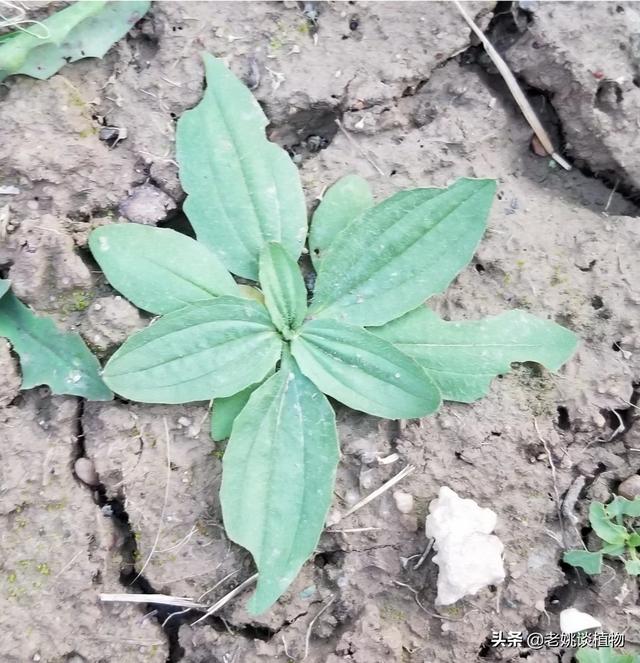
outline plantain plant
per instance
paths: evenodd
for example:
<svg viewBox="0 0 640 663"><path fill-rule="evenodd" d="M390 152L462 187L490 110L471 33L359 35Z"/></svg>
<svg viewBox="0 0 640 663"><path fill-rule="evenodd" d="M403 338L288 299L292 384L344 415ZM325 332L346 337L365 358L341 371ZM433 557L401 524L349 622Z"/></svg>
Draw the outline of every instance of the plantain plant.
<svg viewBox="0 0 640 663"><path fill-rule="evenodd" d="M177 158L186 199L184 207L198 241L170 230L120 223L93 230L89 247L111 284L138 307L161 317L129 338L109 360L102 375L109 388L127 399L152 403L180 403L214 399L212 421L213 439L230 438L224 454L221 499L225 527L229 537L252 553L260 575L248 609L255 614L267 610L287 588L317 545L332 498L339 451L334 412L325 394L352 408L385 418L416 418L435 413L443 399L470 402L485 394L493 376L509 371L511 362L536 361L556 371L576 349L576 335L552 322L535 318L524 311L511 311L482 321L446 322L422 305L430 296L442 292L469 261L484 231L496 184L491 179L460 179L447 188L424 188L402 191L375 205L366 181L354 176L344 178L328 191L313 217L308 243L317 278L310 301L298 263L307 235L306 206L297 168L285 151L265 138L266 117L247 88L218 59L205 55L207 87L200 104L183 114L177 124ZM240 286L232 274L246 282Z"/></svg>

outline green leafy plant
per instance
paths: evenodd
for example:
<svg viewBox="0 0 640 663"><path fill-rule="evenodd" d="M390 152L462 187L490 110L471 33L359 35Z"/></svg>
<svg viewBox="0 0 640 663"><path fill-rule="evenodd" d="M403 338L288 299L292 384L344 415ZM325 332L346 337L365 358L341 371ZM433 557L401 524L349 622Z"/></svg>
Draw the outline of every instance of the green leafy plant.
<svg viewBox="0 0 640 663"><path fill-rule="evenodd" d="M114 396L100 376L100 365L77 333L63 332L59 330L51 319L38 316L16 298L10 290L10 280L0 280L0 336L9 339L14 351L19 355L22 374L22 389L28 389L40 385L49 385L53 394L64 394L80 396L94 400L109 400Z"/></svg>
<svg viewBox="0 0 640 663"><path fill-rule="evenodd" d="M600 648L582 648L577 651L576 656L578 663L639 663L640 656L631 654L619 653L610 647L604 647Z"/></svg>
<svg viewBox="0 0 640 663"><path fill-rule="evenodd" d="M80 0L40 22L29 22L28 27L0 36L0 81L12 74L22 74L41 79L47 79L60 70L65 64L87 57L102 57L114 43L123 37L128 31L147 11L150 5L149 0L125 0L118 2L107 2L99 0Z"/></svg>
<svg viewBox="0 0 640 663"><path fill-rule="evenodd" d="M596 551L582 550L568 550L563 555L563 560L570 565L581 568L589 575L599 574L602 569L603 558L607 556L619 559L624 562L625 570L631 575L640 575L640 559L637 552L640 547L640 535L635 528L640 517L640 496L632 501L620 496L615 496L611 503L592 502L589 511L589 522L594 532L603 542L601 549Z"/></svg>
<svg viewBox="0 0 640 663"><path fill-rule="evenodd" d="M334 412L325 394L355 409L383 418L415 418L436 412L443 398L470 402L485 393L493 376L510 370L511 362L533 360L555 371L574 351L578 341L571 331L518 310L483 321L446 322L422 306L427 298L443 291L469 261L484 231L495 188L493 179L460 179L447 188L426 188L403 191L375 205L366 181L349 175L329 190L314 215L308 245L318 275L310 304L298 262L307 236L306 207L297 169L283 149L265 139L267 119L248 89L217 59L205 55L207 87L202 101L178 120L177 153L182 185L187 194L184 209L197 235L197 242L173 231L131 224L109 225L93 231L89 246L111 284L140 308L162 317L128 339L111 358L104 369L104 380L117 394L136 401L172 403L214 399L212 419L213 439L230 438L224 455L221 503L228 537L251 551L259 571L258 585L248 607L255 614L264 611L282 594L315 549L330 505L339 453ZM229 273L259 284L259 288L239 285Z"/></svg>

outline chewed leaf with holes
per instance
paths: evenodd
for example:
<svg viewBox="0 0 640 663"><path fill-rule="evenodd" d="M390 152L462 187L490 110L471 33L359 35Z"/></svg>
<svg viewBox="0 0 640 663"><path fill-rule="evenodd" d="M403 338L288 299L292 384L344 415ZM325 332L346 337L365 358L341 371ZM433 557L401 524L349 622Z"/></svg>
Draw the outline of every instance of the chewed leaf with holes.
<svg viewBox="0 0 640 663"><path fill-rule="evenodd" d="M151 2L144 0L126 0L118 2L108 2L88 0L81 0L53 14L39 23L29 25L29 31L19 31L0 43L0 81L12 74L22 74L41 79L49 78L69 62L89 57L103 57L110 47L125 35L129 30L148 10Z"/></svg>
<svg viewBox="0 0 640 663"><path fill-rule="evenodd" d="M461 179L446 189L418 189L401 192L370 209L347 226L336 238L320 267L310 313L314 317L330 318L365 326L381 325L413 309L432 295L442 292L469 261L483 233L496 186L494 180Z"/></svg>
<svg viewBox="0 0 640 663"><path fill-rule="evenodd" d="M251 300L225 296L192 304L164 316L147 328L131 336L108 361L103 374L106 383L119 395L142 402L159 403L181 403L230 396L263 379L279 358L283 345L263 305Z"/></svg>
<svg viewBox="0 0 640 663"><path fill-rule="evenodd" d="M133 223L102 226L91 233L89 244L93 255L111 284L115 288L137 306L152 313L161 314L173 311L193 302L212 298L222 295L241 295L238 287L220 260L203 245L188 237L169 229L156 228Z"/></svg>
<svg viewBox="0 0 640 663"><path fill-rule="evenodd" d="M303 373L324 392L352 408L378 416L395 419L420 417L435 412L441 404L440 394L434 382L420 367L416 362L386 341L360 328L331 320L313 320L305 323L291 345L292 352Z"/></svg>
<svg viewBox="0 0 640 663"><path fill-rule="evenodd" d="M202 101L194 108L184 113L178 121L176 140L177 157L180 167L180 179L187 196L184 209L200 241L207 245L234 274L254 280L258 279L258 259L263 245L269 241L280 242L294 261L299 257L306 237L306 207L297 168L284 150L266 138L265 130L268 120L252 94L227 68L220 59L204 55L207 85Z"/></svg>
<svg viewBox="0 0 640 663"><path fill-rule="evenodd" d="M348 224L374 205L373 197L369 185L366 180L356 175L347 175L339 180L326 191L322 200L314 213L309 233L309 250L312 261L316 270L337 236Z"/></svg>
<svg viewBox="0 0 640 663"><path fill-rule="evenodd" d="M10 292L5 292L0 301L0 336L7 338L20 358L22 377L22 389L28 389L40 385L48 385L54 394L66 394L80 396L94 400L109 400L114 396L100 376L100 365L77 333L63 332L59 330L51 319L38 316L22 303Z"/></svg>
<svg viewBox="0 0 640 663"><path fill-rule="evenodd" d="M578 339L572 332L552 322L538 318L524 311L514 310L481 320L453 322L444 321L426 307L422 306L381 327L371 327L370 331L392 343L403 352L415 359L437 384L445 400L471 402L487 394L491 382L496 376L510 371L512 362L537 362L556 372L571 356L577 348Z"/></svg>
<svg viewBox="0 0 640 663"><path fill-rule="evenodd" d="M233 430L223 458L223 479L220 495L226 532L231 539L251 552L259 572L257 588L249 603L249 610L256 614L266 611L287 588L316 547L331 501L339 454L334 412L325 396L303 375L290 357L284 357L280 370L255 391L233 425Z"/></svg>

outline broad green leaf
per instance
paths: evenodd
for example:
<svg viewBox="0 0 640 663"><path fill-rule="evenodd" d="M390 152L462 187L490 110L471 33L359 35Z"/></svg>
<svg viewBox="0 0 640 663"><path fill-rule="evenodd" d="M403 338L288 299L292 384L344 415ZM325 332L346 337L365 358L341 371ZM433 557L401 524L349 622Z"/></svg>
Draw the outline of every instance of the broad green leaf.
<svg viewBox="0 0 640 663"><path fill-rule="evenodd" d="M10 287L11 283L9 280L6 280L0 279L0 298L2 298L8 291Z"/></svg>
<svg viewBox="0 0 640 663"><path fill-rule="evenodd" d="M268 120L250 91L228 70L221 60L204 54L207 85L202 101L195 107L182 115L177 124L176 147L182 186L187 194L184 210L194 229L198 239L214 251L230 271L242 277L257 280L259 253L267 241L280 242L295 261L300 254L306 237L306 207L297 168L283 149L266 139L265 130Z"/></svg>
<svg viewBox="0 0 640 663"><path fill-rule="evenodd" d="M112 45L126 34L129 30L147 11L150 5L149 1L132 1L111 2L80 0L45 19L39 24L29 25L29 31L18 31L0 45L0 81L12 74L23 74L39 79L48 79L66 64L87 57L103 57Z"/></svg>
<svg viewBox="0 0 640 663"><path fill-rule="evenodd" d="M627 546L632 548L636 548L640 547L640 535L636 532L634 531L628 535Z"/></svg>
<svg viewBox="0 0 640 663"><path fill-rule="evenodd" d="M616 652L610 647L603 647L601 648L581 648L576 653L576 658L579 663L638 663L639 657L629 654L621 654Z"/></svg>
<svg viewBox="0 0 640 663"><path fill-rule="evenodd" d="M630 575L640 575L640 559L629 559L625 561L625 568L626 572Z"/></svg>
<svg viewBox="0 0 640 663"><path fill-rule="evenodd" d="M302 275L296 262L288 254L280 244L269 242L262 250L259 263L259 279L264 294L265 304L277 329L282 332L285 338L290 337L290 332L298 328L303 322L307 308L306 299L307 293Z"/></svg>
<svg viewBox="0 0 640 663"><path fill-rule="evenodd" d="M239 290L233 279L220 260L203 245L188 237L170 229L156 228L133 223L126 223L100 227L91 233L89 244L93 255L113 287L140 308L155 314L169 313L191 303L223 295L240 295Z"/></svg>
<svg viewBox="0 0 640 663"><path fill-rule="evenodd" d="M488 214L496 187L494 180L461 179L446 189L417 189L398 193L364 213L338 235L320 266L310 313L313 317L334 318L348 323L369 326L382 325L415 308L429 297L442 291L469 261L485 229Z"/></svg>
<svg viewBox="0 0 640 663"><path fill-rule="evenodd" d="M285 357L279 371L256 390L236 420L223 459L223 477L220 495L226 532L231 539L251 552L259 572L257 588L249 603L249 610L256 614L266 611L288 587L305 561L312 555L320 536L331 501L339 452L334 413L327 399L300 371L292 359Z"/></svg>
<svg viewBox="0 0 640 663"><path fill-rule="evenodd" d="M19 355L22 374L22 389L28 389L40 385L48 385L54 394L65 394L79 396L94 400L111 400L113 394L107 387L100 376L100 365L78 334L59 330L50 318L40 317L23 304L10 292L6 292L0 301L0 336L5 337L10 341L15 352Z"/></svg>
<svg viewBox="0 0 640 663"><path fill-rule="evenodd" d="M264 307L252 300L225 296L193 304L168 314L145 329L132 335L111 358L104 370L104 381L119 395L132 400L153 403L181 403L230 396L263 379L279 358L283 343L274 328Z"/></svg>
<svg viewBox="0 0 640 663"><path fill-rule="evenodd" d="M417 363L388 342L361 328L331 320L313 320L305 323L291 343L291 350L303 373L325 393L352 408L378 416L393 419L420 417L435 412L441 404L440 394L435 384Z"/></svg>
<svg viewBox="0 0 640 663"><path fill-rule="evenodd" d="M211 436L214 441L221 441L230 437L235 419L245 406L253 392L259 387L261 383L256 383L229 397L215 399L211 416Z"/></svg>
<svg viewBox="0 0 640 663"><path fill-rule="evenodd" d="M589 520L592 528L599 538L608 543L616 545L624 544L627 538L627 531L625 527L620 525L614 524L611 520L611 516L606 512L605 505L599 502L591 502L589 512Z"/></svg>
<svg viewBox="0 0 640 663"><path fill-rule="evenodd" d="M374 205L373 197L368 182L360 176L354 175L348 175L338 180L335 184L328 189L314 213L310 228L308 241L310 254L314 267L318 270L321 261L336 237L348 224Z"/></svg>
<svg viewBox="0 0 640 663"><path fill-rule="evenodd" d="M496 376L510 371L512 362L530 361L539 363L556 372L577 348L578 339L572 332L552 322L538 318L523 311L513 310L483 320L452 322L445 321L423 305L407 314L380 327L369 328L372 332L392 343L403 352L415 359L437 384L445 400L471 402L485 395L491 382Z"/></svg>
<svg viewBox="0 0 640 663"><path fill-rule="evenodd" d="M602 569L602 562L603 560L601 552L592 552L584 550L570 550L563 553L563 561L572 566L582 568L588 575L595 575L600 573Z"/></svg>
<svg viewBox="0 0 640 663"><path fill-rule="evenodd" d="M613 518L620 517L640 517L640 497L636 497L634 500L630 500L621 496L617 496L605 507L606 513Z"/></svg>
<svg viewBox="0 0 640 663"><path fill-rule="evenodd" d="M622 544L611 544L605 543L602 547L600 551L603 555L616 556L620 556L624 554L626 550L626 546Z"/></svg>

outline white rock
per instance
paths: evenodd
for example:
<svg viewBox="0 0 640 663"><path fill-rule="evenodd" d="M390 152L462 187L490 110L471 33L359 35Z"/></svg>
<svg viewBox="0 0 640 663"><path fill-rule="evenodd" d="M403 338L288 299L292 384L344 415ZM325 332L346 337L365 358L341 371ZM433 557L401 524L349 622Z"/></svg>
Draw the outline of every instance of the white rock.
<svg viewBox="0 0 640 663"><path fill-rule="evenodd" d="M398 511L404 514L408 514L412 512L414 505L414 499L412 495L402 491L397 490L393 493L393 497Z"/></svg>
<svg viewBox="0 0 640 663"><path fill-rule="evenodd" d="M563 633L569 634L602 627L601 623L589 614L580 611L573 607L561 611L560 616L560 628Z"/></svg>
<svg viewBox="0 0 640 663"><path fill-rule="evenodd" d="M502 556L504 547L498 537L491 534L497 522L497 514L491 510L479 507L472 499L462 499L448 487L441 487L438 498L432 501L429 508L430 512L426 519L425 530L427 537L435 539L434 549L437 553L434 557L434 561L439 567L436 603L442 605L449 605L467 595L474 594L484 587L502 582L506 578Z"/></svg>

